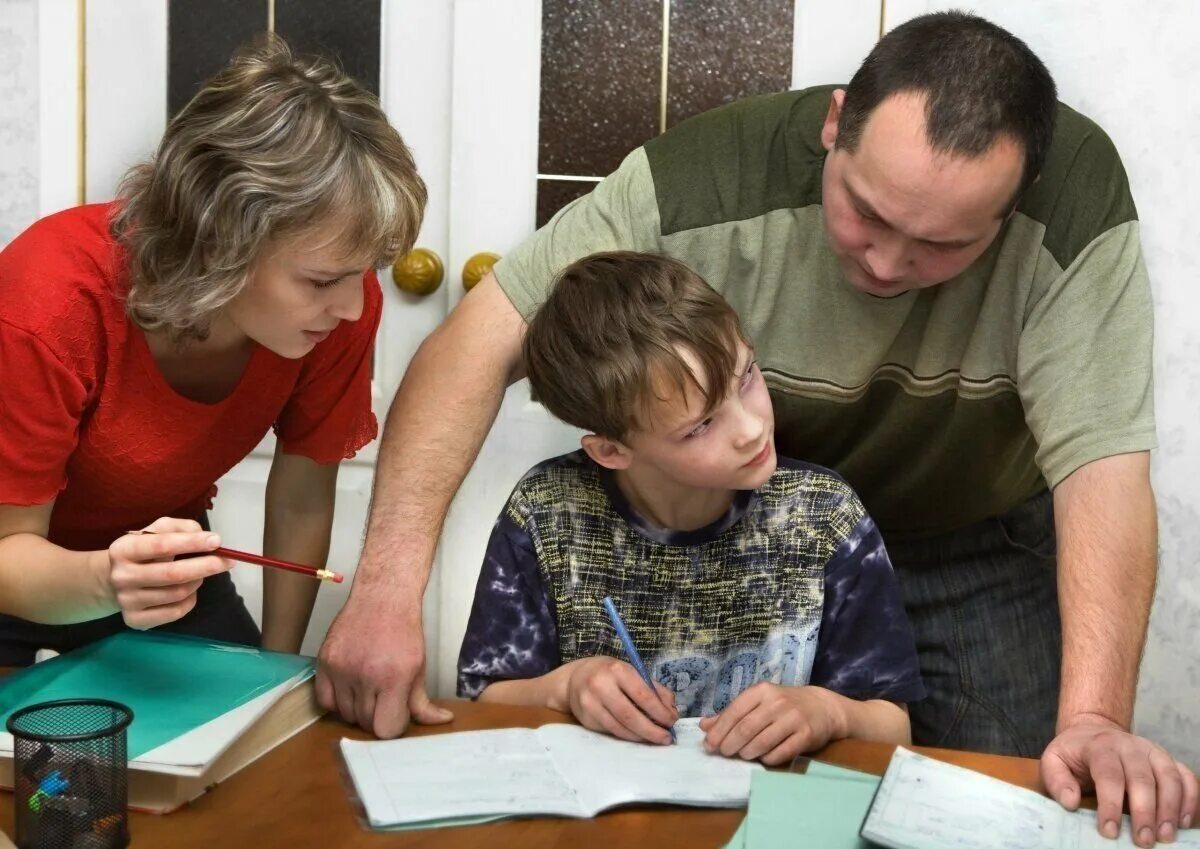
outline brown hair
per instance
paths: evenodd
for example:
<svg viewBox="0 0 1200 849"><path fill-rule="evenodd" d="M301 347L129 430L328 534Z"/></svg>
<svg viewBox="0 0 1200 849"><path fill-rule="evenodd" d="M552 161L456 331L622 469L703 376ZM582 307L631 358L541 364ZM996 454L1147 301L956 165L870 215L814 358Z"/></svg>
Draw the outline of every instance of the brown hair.
<svg viewBox="0 0 1200 849"><path fill-rule="evenodd" d="M562 271L548 297L530 321L523 343L524 362L534 397L560 420L614 440L645 424L644 416L653 400L665 400L655 389L665 380L684 392L689 381L705 395L707 415L723 400L737 368L737 341L748 341L733 308L698 275L680 261L649 253L613 252L593 254L574 263ZM680 353L681 347L693 353L703 373L701 381Z"/></svg>
<svg viewBox="0 0 1200 849"><path fill-rule="evenodd" d="M240 292L265 246L271 240L294 237L322 224L337 223L332 244L350 256L381 267L410 249L420 227L427 193L408 148L382 112L377 100L327 60L294 57L281 38L270 36L238 54L170 121L154 158L130 170L121 184L111 230L128 251L131 280L127 309L132 319L145 330L164 330L177 340L205 337L213 316Z"/></svg>

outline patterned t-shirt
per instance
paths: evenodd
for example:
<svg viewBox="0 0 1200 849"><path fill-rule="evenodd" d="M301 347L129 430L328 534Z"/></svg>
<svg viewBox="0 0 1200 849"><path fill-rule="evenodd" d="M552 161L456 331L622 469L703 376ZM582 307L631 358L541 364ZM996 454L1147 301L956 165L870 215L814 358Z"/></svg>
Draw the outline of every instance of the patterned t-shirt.
<svg viewBox="0 0 1200 849"><path fill-rule="evenodd" d="M631 508L612 475L580 451L543 462L517 484L491 535L459 661L458 694L474 698L495 680L536 678L574 659L598 655L625 656L600 602L611 595L653 677L674 692L681 717L720 712L744 690L761 681L787 686L818 685L853 698L910 702L925 696L912 633L880 534L847 482L824 468L780 458L777 471L759 490L738 492L726 513L711 525L694 531L670 531L653 526Z"/></svg>

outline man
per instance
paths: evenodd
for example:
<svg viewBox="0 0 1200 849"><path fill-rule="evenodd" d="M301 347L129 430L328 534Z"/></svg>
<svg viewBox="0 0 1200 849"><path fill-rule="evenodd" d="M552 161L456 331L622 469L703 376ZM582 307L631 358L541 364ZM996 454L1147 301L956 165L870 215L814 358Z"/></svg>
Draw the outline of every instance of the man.
<svg viewBox="0 0 1200 849"><path fill-rule="evenodd" d="M420 600L443 516L517 371L522 328L560 269L588 252L617 249L659 251L686 262L721 291L741 315L773 394L778 451L837 469L856 489L883 531L913 624L929 699L911 706L915 742L1041 757L1045 786L1067 808L1094 784L1101 832L1114 836L1126 792L1139 845L1168 840L1195 815L1197 779L1159 747L1128 732L1156 570L1156 519L1147 452L1155 445L1151 379L1152 313L1134 206L1117 152L1099 127L1056 101L1054 84L1043 64L1016 37L972 15L941 13L914 19L882 38L845 90L824 88L749 99L687 121L632 153L615 173L503 260L421 347L389 415L369 532L354 591L322 650L319 692L324 703L384 737L400 733L408 721L445 721L446 713L430 705L423 686Z"/></svg>

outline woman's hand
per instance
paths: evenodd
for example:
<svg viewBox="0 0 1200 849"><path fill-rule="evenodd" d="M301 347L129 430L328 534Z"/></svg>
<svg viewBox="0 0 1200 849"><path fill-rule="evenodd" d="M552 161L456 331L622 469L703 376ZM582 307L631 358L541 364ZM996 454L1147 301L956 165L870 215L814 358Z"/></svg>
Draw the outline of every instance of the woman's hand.
<svg viewBox="0 0 1200 849"><path fill-rule="evenodd" d="M114 541L108 548L108 583L113 600L120 608L125 623L132 628L144 630L178 620L194 608L198 589L205 578L227 571L232 567L232 561L206 553L220 546L220 536L203 530L197 521L162 517L141 531L128 533Z"/></svg>

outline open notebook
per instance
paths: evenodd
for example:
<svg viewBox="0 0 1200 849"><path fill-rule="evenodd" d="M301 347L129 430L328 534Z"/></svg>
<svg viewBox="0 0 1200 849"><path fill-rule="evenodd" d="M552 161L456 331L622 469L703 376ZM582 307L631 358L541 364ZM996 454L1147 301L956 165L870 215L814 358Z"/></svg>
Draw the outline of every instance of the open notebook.
<svg viewBox="0 0 1200 849"><path fill-rule="evenodd" d="M537 728L463 732L381 742L341 741L341 751L371 827L385 829L400 827L426 828L488 821L510 817L544 815L587 818L614 806L637 803L661 803L708 807L740 807L746 805L752 773L763 767L706 753L698 719L677 722L678 743L669 747L629 743L573 725L553 724Z"/></svg>
<svg viewBox="0 0 1200 849"><path fill-rule="evenodd" d="M322 714L315 701L312 659L171 634L126 632L26 669L0 681L0 729L9 714L28 704L66 698L98 698L114 700L130 707L135 717L127 732L130 807L162 813L179 807L316 720ZM0 731L0 786L13 787L13 738Z"/></svg>
<svg viewBox="0 0 1200 849"><path fill-rule="evenodd" d="M1123 817L1120 836L1114 841L1097 834L1095 811L1082 810L1070 812L1048 797L964 768L931 759L902 748L896 749L860 832L867 839L891 849L946 849L968 846L978 849L1006 849L1019 846L1025 849L1134 849L1128 815ZM1174 849L1200 849L1200 830L1179 831Z"/></svg>

